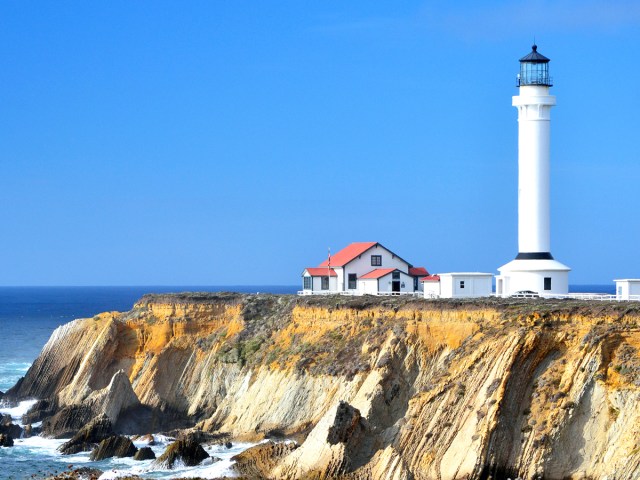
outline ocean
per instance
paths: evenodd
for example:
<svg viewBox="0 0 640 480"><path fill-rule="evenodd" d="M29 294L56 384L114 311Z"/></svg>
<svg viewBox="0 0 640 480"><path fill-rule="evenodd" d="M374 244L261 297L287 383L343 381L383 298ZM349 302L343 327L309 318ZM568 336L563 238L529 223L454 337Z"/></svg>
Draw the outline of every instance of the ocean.
<svg viewBox="0 0 640 480"><path fill-rule="evenodd" d="M135 302L146 293L161 293L195 291L294 294L300 286L219 286L213 287L191 286L167 287L0 287L0 391L5 391L24 375L56 327L74 319L91 317L100 312L130 310ZM35 437L28 439L17 439L13 448L0 448L0 478L10 480L20 480L45 473L65 470L71 463L74 467L89 466L106 471L101 479L114 478L120 474L140 474L148 478L176 478L182 476L210 478L229 474L230 458L250 445L240 443L229 450L216 447L209 453L223 460L214 464L171 471L148 471L149 462L135 462L130 459L117 459L98 462L89 462L89 452L65 458L57 454L56 449L63 441ZM615 285L575 285L570 287L570 292L615 294ZM17 422L30 404L23 404L14 409L0 408L0 412L11 413ZM169 440L161 438L156 449L157 454L162 452Z"/></svg>

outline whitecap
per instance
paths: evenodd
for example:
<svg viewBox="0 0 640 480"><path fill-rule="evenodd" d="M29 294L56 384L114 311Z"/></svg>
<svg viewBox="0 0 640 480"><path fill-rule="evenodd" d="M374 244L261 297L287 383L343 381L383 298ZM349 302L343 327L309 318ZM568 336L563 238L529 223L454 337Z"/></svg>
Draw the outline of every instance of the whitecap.
<svg viewBox="0 0 640 480"><path fill-rule="evenodd" d="M27 413L30 408L38 401L36 400L27 400L19 403L18 406L10 408L6 407L0 407L0 414L9 414L13 419L16 423L22 426L22 416Z"/></svg>

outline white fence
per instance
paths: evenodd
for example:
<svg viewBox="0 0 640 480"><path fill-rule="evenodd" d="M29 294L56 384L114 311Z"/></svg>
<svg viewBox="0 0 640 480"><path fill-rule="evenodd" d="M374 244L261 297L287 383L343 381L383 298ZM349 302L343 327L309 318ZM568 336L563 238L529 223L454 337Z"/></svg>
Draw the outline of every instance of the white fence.
<svg viewBox="0 0 640 480"><path fill-rule="evenodd" d="M368 293L364 294L357 290L339 291L331 291L327 290L315 291L307 290L297 291L297 295L303 296L312 295L325 295L357 296L372 295ZM375 296L408 296L421 297L423 296L423 292L418 291L416 292L378 292Z"/></svg>
<svg viewBox="0 0 640 480"><path fill-rule="evenodd" d="M533 298L556 299L590 300L599 301L640 301L640 295L630 295L626 298L613 294L589 293L579 293L557 294L521 294L504 296L493 293L491 296L501 298Z"/></svg>
<svg viewBox="0 0 640 480"><path fill-rule="evenodd" d="M490 297L505 298L532 298L555 299L589 300L596 301L640 301L640 295L631 295L627 298L622 298L614 294L584 293L571 293L562 295L558 294L553 295L549 294L522 294L514 296L502 296L492 293ZM320 291L302 290L296 293L300 296L317 295L323 296L331 295L354 296L371 295L369 294L364 294L356 290L340 291L334 291L324 290ZM404 296L423 297L429 299L435 299L442 298L438 295L425 293L418 291L416 292L378 292L375 296ZM474 297L478 299L483 297Z"/></svg>

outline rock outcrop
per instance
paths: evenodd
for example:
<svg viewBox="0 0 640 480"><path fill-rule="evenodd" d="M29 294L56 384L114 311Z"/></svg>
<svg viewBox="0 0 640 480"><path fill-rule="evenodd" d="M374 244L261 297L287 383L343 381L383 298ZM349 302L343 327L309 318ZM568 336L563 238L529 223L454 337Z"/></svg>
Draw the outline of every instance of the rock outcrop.
<svg viewBox="0 0 640 480"><path fill-rule="evenodd" d="M101 441L97 447L93 449L90 456L90 460L95 461L99 461L107 458L116 457L121 458L128 457L132 457L139 451L128 437L118 435L116 436L112 436Z"/></svg>
<svg viewBox="0 0 640 480"><path fill-rule="evenodd" d="M3 434L13 438L20 438L23 432L23 428L13 423L13 418L9 415L2 415L0 418L0 434Z"/></svg>
<svg viewBox="0 0 640 480"><path fill-rule="evenodd" d="M14 442L12 436L7 434L0 434L0 447L10 447L14 446Z"/></svg>
<svg viewBox="0 0 640 480"><path fill-rule="evenodd" d="M84 451L91 451L100 442L105 439L110 437L114 434L111 422L106 415L101 415L83 427L69 440L60 446L58 450L64 455L69 455Z"/></svg>
<svg viewBox="0 0 640 480"><path fill-rule="evenodd" d="M172 469L177 461L186 466L194 466L198 465L204 460L210 456L199 443L192 438L188 438L184 440L177 440L169 446L165 452L156 460L155 464L161 468Z"/></svg>
<svg viewBox="0 0 640 480"><path fill-rule="evenodd" d="M272 472L281 460L295 450L298 446L293 442L279 442L267 441L269 442L259 444L246 450L231 458L235 463L235 470L243 477L252 479L265 478L269 478L272 474Z"/></svg>
<svg viewBox="0 0 640 480"><path fill-rule="evenodd" d="M100 414L113 425L109 434L163 431L187 427L222 438L254 441L266 438L295 438L299 448L266 446L248 453L259 459L243 463L252 472L268 478L418 479L533 478L637 478L640 474L640 307L637 303L488 299L459 301L363 297L357 298L219 294L181 294L144 296L130 312L101 314L91 319L77 320L57 329L23 380L4 395L10 402L37 397L48 403L28 415L42 418L45 433L55 436L74 431L86 420ZM98 444L102 439L76 440L75 447Z"/></svg>
<svg viewBox="0 0 640 480"><path fill-rule="evenodd" d="M151 460L155 460L156 456L152 449L149 447L142 447L136 452L134 456L134 460L138 461Z"/></svg>

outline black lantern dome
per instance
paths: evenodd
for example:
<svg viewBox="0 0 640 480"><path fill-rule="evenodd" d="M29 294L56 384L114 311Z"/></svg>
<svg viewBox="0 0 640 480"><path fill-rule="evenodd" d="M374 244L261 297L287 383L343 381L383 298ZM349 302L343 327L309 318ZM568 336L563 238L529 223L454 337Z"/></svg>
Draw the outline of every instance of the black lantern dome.
<svg viewBox="0 0 640 480"><path fill-rule="evenodd" d="M520 73L517 78L517 87L530 85L543 86L552 86L552 79L549 75L549 65L550 59L537 52L537 45L534 44L530 53L519 60L520 64Z"/></svg>

